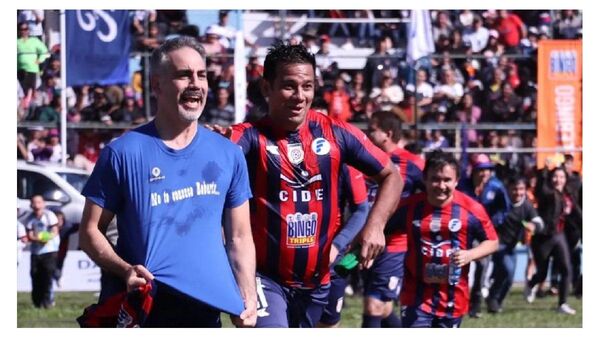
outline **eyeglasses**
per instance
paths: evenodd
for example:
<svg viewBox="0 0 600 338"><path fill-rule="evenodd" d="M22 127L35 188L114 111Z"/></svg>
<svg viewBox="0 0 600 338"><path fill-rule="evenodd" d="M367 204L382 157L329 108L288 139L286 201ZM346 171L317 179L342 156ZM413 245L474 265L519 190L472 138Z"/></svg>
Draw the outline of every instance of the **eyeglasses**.
<svg viewBox="0 0 600 338"><path fill-rule="evenodd" d="M21 31L28 31L29 30L28 27L22 27L18 29Z"/></svg>

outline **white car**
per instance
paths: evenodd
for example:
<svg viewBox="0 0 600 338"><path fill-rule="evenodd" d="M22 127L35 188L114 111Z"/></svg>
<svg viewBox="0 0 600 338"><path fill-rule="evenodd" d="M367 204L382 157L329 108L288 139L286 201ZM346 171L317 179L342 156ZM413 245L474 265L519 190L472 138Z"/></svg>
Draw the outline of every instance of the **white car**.
<svg viewBox="0 0 600 338"><path fill-rule="evenodd" d="M79 226L85 202L85 197L80 193L89 177L89 173L84 170L47 163L37 162L28 162L21 160L17 160L17 206L19 211L18 218L30 210L30 198L34 195L42 195L46 202L47 207L51 209L60 209L65 215L65 220L74 226ZM78 249L78 233L74 233L70 238L69 243L69 249Z"/></svg>

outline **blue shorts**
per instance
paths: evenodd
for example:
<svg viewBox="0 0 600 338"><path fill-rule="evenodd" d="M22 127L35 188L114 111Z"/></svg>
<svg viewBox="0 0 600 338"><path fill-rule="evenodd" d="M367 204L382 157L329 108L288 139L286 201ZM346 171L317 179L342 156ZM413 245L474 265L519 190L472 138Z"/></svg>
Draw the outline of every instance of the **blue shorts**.
<svg viewBox="0 0 600 338"><path fill-rule="evenodd" d="M376 258L371 268L367 270L363 273L363 277L365 285L364 296L378 299L384 302L397 300L402 286L404 271L404 264L405 252L399 252L391 253L386 250Z"/></svg>
<svg viewBox="0 0 600 338"><path fill-rule="evenodd" d="M261 328L296 327L296 328L315 327L319 321L323 312L324 308L327 304L330 284L325 285L314 289L303 289L286 287L257 272L258 315L256 327Z"/></svg>
<svg viewBox="0 0 600 338"><path fill-rule="evenodd" d="M439 317L425 312L414 306L408 307L402 307L401 315L402 324L404 328L456 328L460 327L462 321L462 317L455 318Z"/></svg>
<svg viewBox="0 0 600 338"><path fill-rule="evenodd" d="M332 271L331 278L331 284L329 292L328 303L325 307L322 315L320 321L321 323L329 325L334 325L338 323L341 319L341 313L343 305L345 290L347 283L346 279L339 276Z"/></svg>

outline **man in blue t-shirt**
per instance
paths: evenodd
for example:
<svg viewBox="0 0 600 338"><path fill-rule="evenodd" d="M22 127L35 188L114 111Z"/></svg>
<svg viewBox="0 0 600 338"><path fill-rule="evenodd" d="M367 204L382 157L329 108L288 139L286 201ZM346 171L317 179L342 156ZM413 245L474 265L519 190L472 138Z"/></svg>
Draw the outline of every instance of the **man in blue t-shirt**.
<svg viewBox="0 0 600 338"><path fill-rule="evenodd" d="M83 192L86 198L80 234L81 247L102 269L115 277L103 285L99 304L124 291L148 290L145 286L152 285L152 306L138 325L145 327L221 327L220 311L230 312L234 324L239 327L255 326L256 317L255 251L250 229L248 200L251 196L246 163L240 148L219 135L198 126L197 122L205 105L208 91L205 51L193 38L179 37L168 41L155 50L151 58L151 83L157 98L157 114L154 120L119 137L104 149ZM102 233L116 215L119 237L114 249ZM131 325L131 317L119 313L117 325L126 326Z"/></svg>

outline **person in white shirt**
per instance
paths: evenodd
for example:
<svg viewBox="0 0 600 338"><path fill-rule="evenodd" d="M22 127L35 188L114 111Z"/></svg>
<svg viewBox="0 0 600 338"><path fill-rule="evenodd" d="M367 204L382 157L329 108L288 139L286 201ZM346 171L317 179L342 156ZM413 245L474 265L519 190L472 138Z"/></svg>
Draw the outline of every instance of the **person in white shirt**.
<svg viewBox="0 0 600 338"><path fill-rule="evenodd" d="M466 28L463 34L463 41L470 43L473 53L478 53L482 52L487 45L489 37L489 30L485 27L483 25L482 19L476 16L473 20L472 26Z"/></svg>
<svg viewBox="0 0 600 338"><path fill-rule="evenodd" d="M25 226L27 233L27 237L31 244L31 271L32 290L31 294L33 303L36 308L48 308L54 306L51 293L52 287L52 275L55 269L60 241L58 234L58 220L55 214L46 208L45 201L41 195L35 195L30 198L32 211L25 215L22 221Z"/></svg>

